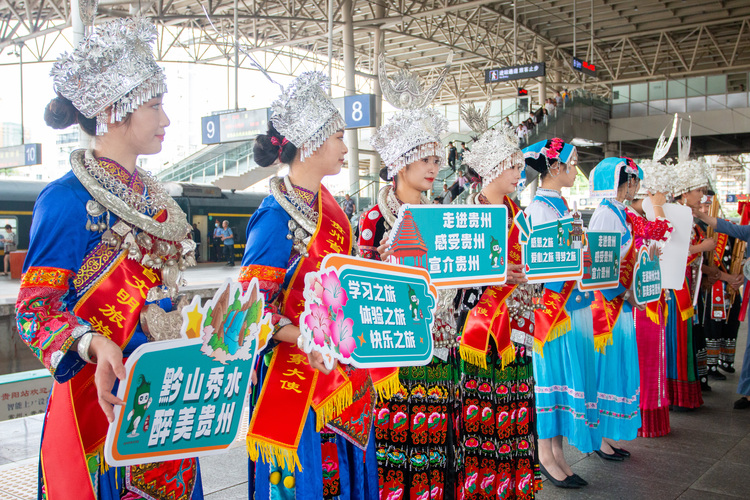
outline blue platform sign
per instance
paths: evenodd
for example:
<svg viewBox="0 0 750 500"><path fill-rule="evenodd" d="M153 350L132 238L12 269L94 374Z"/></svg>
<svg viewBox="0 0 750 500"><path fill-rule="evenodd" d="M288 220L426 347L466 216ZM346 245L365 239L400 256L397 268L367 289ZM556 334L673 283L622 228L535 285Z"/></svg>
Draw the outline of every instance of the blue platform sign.
<svg viewBox="0 0 750 500"><path fill-rule="evenodd" d="M370 127L376 126L375 98L375 94L363 94L361 95L352 95L333 99L333 103L339 110L345 118L347 129Z"/></svg>
<svg viewBox="0 0 750 500"><path fill-rule="evenodd" d="M37 143L32 143L0 148L0 169L16 167L36 165L41 164L42 160L41 149L41 144Z"/></svg>
<svg viewBox="0 0 750 500"><path fill-rule="evenodd" d="M220 143L250 140L267 131L270 108L261 108L263 109L245 110L229 113L219 114L203 117L201 121L202 133L202 143L207 145Z"/></svg>

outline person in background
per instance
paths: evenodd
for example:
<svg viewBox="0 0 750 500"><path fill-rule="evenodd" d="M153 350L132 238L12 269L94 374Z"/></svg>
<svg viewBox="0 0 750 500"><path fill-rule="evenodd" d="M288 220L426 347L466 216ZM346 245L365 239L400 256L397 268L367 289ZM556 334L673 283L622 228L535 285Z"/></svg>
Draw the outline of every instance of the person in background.
<svg viewBox="0 0 750 500"><path fill-rule="evenodd" d="M698 208L693 208L693 215L713 228L717 233L726 234L740 240L750 242L750 225L736 225L724 219L713 217L703 212ZM748 341L743 360L737 392L742 396L734 404L734 409L750 409L750 341ZM733 279L727 283L731 286L737 288L745 281L744 276L740 275L729 275ZM744 259L750 258L750 243L746 248ZM749 286L746 282L744 286Z"/></svg>
<svg viewBox="0 0 750 500"><path fill-rule="evenodd" d="M463 164L463 156L464 152L468 151L468 149L465 142L462 142L460 152L459 150L457 158L458 160L458 164L461 165Z"/></svg>
<svg viewBox="0 0 750 500"><path fill-rule="evenodd" d="M13 232L11 224L6 224L5 229L5 233L1 241L2 241L4 250L4 255L3 259L4 265L4 269L3 276L6 276L10 274L10 253L16 250L17 243L16 236Z"/></svg>
<svg viewBox="0 0 750 500"><path fill-rule="evenodd" d="M457 179L458 190L456 195L461 194L465 189L467 182L468 184L468 179L465 174L463 170L459 170L458 172Z"/></svg>
<svg viewBox="0 0 750 500"><path fill-rule="evenodd" d="M195 253L196 261L200 260L200 254L201 234L197 224L193 224L192 235L193 240L196 244Z"/></svg>
<svg viewBox="0 0 750 500"><path fill-rule="evenodd" d="M235 265L234 260L234 235L232 230L229 226L229 220L224 220L222 224L221 235L220 236L224 246L224 255L227 260L226 267L232 267Z"/></svg>
<svg viewBox="0 0 750 500"><path fill-rule="evenodd" d="M457 149L452 141L450 141L449 144L448 160L448 164L451 169L451 170L455 171L455 165L457 157Z"/></svg>
<svg viewBox="0 0 750 500"><path fill-rule="evenodd" d="M551 114L555 111L556 106L555 102L552 98L548 98L546 102L545 106L545 110L549 116Z"/></svg>
<svg viewBox="0 0 750 500"><path fill-rule="evenodd" d="M563 99L561 94L559 90L555 92L555 97L554 97L556 105L557 107L562 106L563 102Z"/></svg>
<svg viewBox="0 0 750 500"><path fill-rule="evenodd" d="M219 262L221 253L222 244L221 233L222 229L220 221L217 218L215 221L215 225L212 236L212 242L213 256L212 260L215 262Z"/></svg>
<svg viewBox="0 0 750 500"><path fill-rule="evenodd" d="M453 198L452 195L451 191L448 186L448 185L444 183L443 186L443 191L440 196L441 196L442 202L444 204L449 204L451 203Z"/></svg>
<svg viewBox="0 0 750 500"><path fill-rule="evenodd" d="M348 219L351 219L354 214L356 210L356 204L354 200L352 200L349 194L345 194L345 199L342 201L341 206Z"/></svg>
<svg viewBox="0 0 750 500"><path fill-rule="evenodd" d="M509 129L513 129L513 125L509 117L506 116L505 123L504 121L504 126Z"/></svg>

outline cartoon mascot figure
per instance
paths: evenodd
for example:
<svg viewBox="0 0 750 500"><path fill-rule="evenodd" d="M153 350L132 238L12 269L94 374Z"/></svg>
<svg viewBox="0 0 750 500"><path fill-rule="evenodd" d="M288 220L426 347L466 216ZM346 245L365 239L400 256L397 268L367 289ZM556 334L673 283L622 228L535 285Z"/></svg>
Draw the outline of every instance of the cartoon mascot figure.
<svg viewBox="0 0 750 500"><path fill-rule="evenodd" d="M129 426L126 431L127 437L135 437L139 435L138 431L138 427L153 399L150 395L151 384L147 382L144 376L140 375L139 380L139 384L135 392L133 399L133 408L128 415Z"/></svg>

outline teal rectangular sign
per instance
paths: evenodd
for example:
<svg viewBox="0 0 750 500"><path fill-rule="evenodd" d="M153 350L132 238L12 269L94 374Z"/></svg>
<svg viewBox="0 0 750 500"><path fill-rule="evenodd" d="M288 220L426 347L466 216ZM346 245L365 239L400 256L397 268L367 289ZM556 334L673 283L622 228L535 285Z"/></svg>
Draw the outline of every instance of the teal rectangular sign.
<svg viewBox="0 0 750 500"><path fill-rule="evenodd" d="M650 251L644 247L639 250L634 272L633 289L634 300L639 304L644 304L655 301L660 299L662 288L660 262L659 255L654 250Z"/></svg>
<svg viewBox="0 0 750 500"><path fill-rule="evenodd" d="M549 282L575 280L581 278L583 271L583 260L582 256L583 238L582 234L576 235L573 231L572 217L568 216L563 218L545 223L533 225L528 237L523 237L521 241L523 248L523 262L527 279L531 282ZM524 230L520 223L527 219L522 215L523 219L517 219L516 223Z"/></svg>
<svg viewBox="0 0 750 500"><path fill-rule="evenodd" d="M619 285L620 263L620 256L621 232L587 231L586 236L586 247L584 253L584 268L583 275L578 284L579 289L583 291L598 290L615 288Z"/></svg>
<svg viewBox="0 0 750 500"><path fill-rule="evenodd" d="M400 264L426 269L437 288L450 288L504 284L507 274L507 239L508 235L507 208L502 205L403 205L389 239L394 259Z"/></svg>

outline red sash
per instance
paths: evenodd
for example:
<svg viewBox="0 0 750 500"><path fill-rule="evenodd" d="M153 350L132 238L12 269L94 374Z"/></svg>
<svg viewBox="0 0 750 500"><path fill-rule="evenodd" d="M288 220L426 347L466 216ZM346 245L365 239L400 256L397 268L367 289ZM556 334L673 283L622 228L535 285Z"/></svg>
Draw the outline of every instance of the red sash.
<svg viewBox="0 0 750 500"><path fill-rule="evenodd" d="M724 233L715 233L716 241L717 241L715 249L713 253L714 259L713 257L714 263L717 267L723 268L722 261L727 247L728 235Z"/></svg>
<svg viewBox="0 0 750 500"><path fill-rule="evenodd" d="M51 417L46 419L45 434L41 450L41 460L48 498L61 499L96 499L97 495L93 488L85 455L100 452L106 437L108 422L98 403L97 391L94 381L96 365L88 364L74 377L65 384L55 383L47 411ZM123 349L128 344L138 323L140 311L145 302L147 289L161 284L160 272L143 267L139 262L125 258L126 252L121 251L108 270L87 292L74 307L75 315L91 323L98 333L106 336Z"/></svg>
<svg viewBox="0 0 750 500"><path fill-rule="evenodd" d="M248 451L252 461L262 456L264 461L283 465L293 471L301 468L296 450L311 406L316 413L316 426L319 431L326 423L351 405L353 393L360 391L362 387L354 388L343 367L339 366L327 376L309 366L306 354L291 343L282 342L276 348L257 404L254 410L246 438ZM350 254L352 238L351 228L345 214L325 187L321 185L318 197L318 224L307 249L308 256L301 258L287 288L284 292L280 309L296 326L304 309L304 278L310 272L318 271L325 255L335 253ZM361 383L370 384L369 377Z"/></svg>
<svg viewBox="0 0 750 500"><path fill-rule="evenodd" d="M543 297L544 308L535 310L535 327L534 331L535 345L535 350L541 354L543 351L543 346L545 342L553 340L562 335L567 333L570 329L570 318L565 310L565 306L576 285L576 281L567 281L563 287L562 291L558 293L549 289L545 289Z"/></svg>
<svg viewBox="0 0 750 500"><path fill-rule="evenodd" d="M505 302L517 285L507 285L500 286L491 286L486 289L477 305L468 314L460 341L459 352L462 359L467 362L486 369L486 358L489 347L489 338L493 337L500 357L502 367L514 361L515 357L515 349L511 340L511 326L509 312ZM514 223L508 236L508 263L521 264L521 245L518 240L520 231ZM517 206L506 196L504 201L510 212L509 219L513 220L518 210Z"/></svg>
<svg viewBox="0 0 750 500"><path fill-rule="evenodd" d="M593 320L595 349L600 352L604 352L606 345L612 344L612 331L621 313L624 302L624 298L619 296L610 301L606 300L600 291L596 291L594 297L594 301L591 306ZM637 260L635 239L631 237L631 244L622 261L620 267L620 273L619 282L626 290L630 290L632 286L634 268Z"/></svg>
<svg viewBox="0 0 750 500"><path fill-rule="evenodd" d="M662 315L665 322L668 314L668 309L666 303L666 294L665 290L662 290L659 300L651 302L646 305L646 310L648 318L654 323L661 325L662 323Z"/></svg>

